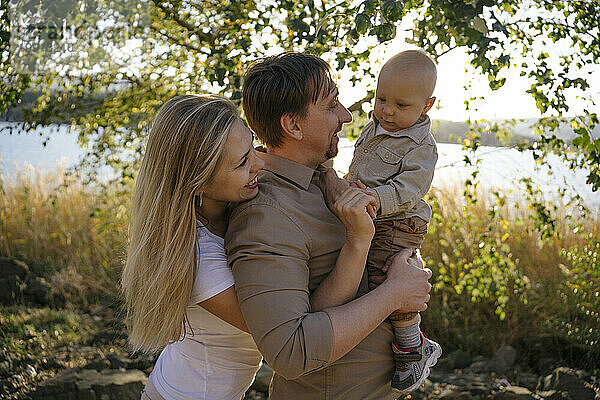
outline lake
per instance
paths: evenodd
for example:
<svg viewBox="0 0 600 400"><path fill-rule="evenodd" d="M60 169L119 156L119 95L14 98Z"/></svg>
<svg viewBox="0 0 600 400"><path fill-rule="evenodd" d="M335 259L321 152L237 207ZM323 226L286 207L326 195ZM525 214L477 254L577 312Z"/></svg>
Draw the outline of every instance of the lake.
<svg viewBox="0 0 600 400"><path fill-rule="evenodd" d="M590 209L598 211L600 204L600 194L591 191L591 186L587 185L585 171L572 172L558 157L553 155L548 159L552 174L546 166L536 169L536 164L530 152L520 152L511 148L482 146L475 155L482 159L479 169L480 186L485 189L496 188L505 191L512 190L510 197L516 201L523 198L524 192L518 180L523 177L531 177L534 183L539 186L548 199L557 199L556 188L568 186L568 193L578 193ZM10 134L5 130L0 133L0 169L4 180L13 178L19 170L27 169L39 171L53 171L59 166L66 167L74 165L86 152L78 146L76 134L69 133L68 126L57 126L53 132L49 132L47 128L40 128L36 131L26 134ZM433 187L459 186L472 172L474 168L465 165L463 159L466 154L458 144L446 143L438 143L438 151L439 157L433 182ZM345 138L340 138L339 153L334 162L334 166L340 173L345 173L351 160L353 151L353 142ZM7 127L9 123L0 123L0 129ZM42 143L51 135L45 147Z"/></svg>

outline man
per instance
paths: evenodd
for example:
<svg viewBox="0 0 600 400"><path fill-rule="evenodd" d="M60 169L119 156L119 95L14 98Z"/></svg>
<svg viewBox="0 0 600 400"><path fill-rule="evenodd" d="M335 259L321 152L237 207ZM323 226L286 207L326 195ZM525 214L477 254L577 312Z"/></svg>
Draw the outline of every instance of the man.
<svg viewBox="0 0 600 400"><path fill-rule="evenodd" d="M421 264L405 255L395 258L391 270L401 270L403 279L394 281L394 287L384 284L369 293L364 275L356 298L349 303L319 312L311 312L309 296L332 270L345 238L344 226L326 206L319 176L326 170L319 165L337 154L338 136L343 124L351 121L351 114L337 100L338 90L331 78L328 65L319 58L305 54L289 53L263 60L252 66L246 74L243 90L243 102L246 118L258 137L266 146L265 167L259 178L260 190L258 196L237 206L232 212L225 241L236 284L238 300L250 331L264 358L275 371L270 390L270 399L394 399L390 384L394 369L390 347L392 332L389 323L383 322L396 305L405 311L424 311L429 297L431 271L420 269Z"/></svg>

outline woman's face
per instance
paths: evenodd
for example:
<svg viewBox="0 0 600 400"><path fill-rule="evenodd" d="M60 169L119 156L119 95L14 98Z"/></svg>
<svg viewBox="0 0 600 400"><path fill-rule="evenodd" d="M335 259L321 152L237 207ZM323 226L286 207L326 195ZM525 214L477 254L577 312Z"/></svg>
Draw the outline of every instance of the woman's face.
<svg viewBox="0 0 600 400"><path fill-rule="evenodd" d="M237 202L247 200L255 197L258 193L257 172L264 167L264 162L258 155L253 146L253 135L250 131L239 118L234 124L227 137L223 157L218 167L215 175L212 181L202 189L203 195L203 199L209 199L220 202Z"/></svg>

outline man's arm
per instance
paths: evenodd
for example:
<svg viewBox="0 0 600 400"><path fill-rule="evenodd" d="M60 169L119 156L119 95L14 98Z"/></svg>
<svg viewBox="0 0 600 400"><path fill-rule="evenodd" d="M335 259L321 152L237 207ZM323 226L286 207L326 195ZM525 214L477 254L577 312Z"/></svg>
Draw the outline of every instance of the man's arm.
<svg viewBox="0 0 600 400"><path fill-rule="evenodd" d="M408 152L402 159L402 166L400 172L386 182L386 184L373 188L377 193L380 203L379 217L386 217L400 212L409 210L415 206L429 190L431 185L438 156L435 145L423 144Z"/></svg>
<svg viewBox="0 0 600 400"><path fill-rule="evenodd" d="M225 241L230 264L233 271L239 303L250 332L263 356L274 370L286 379L293 379L324 366L347 353L379 325L392 310L399 309L408 312L425 310L431 286L427 281L431 275L431 271L425 270L400 259L390 269L397 273L389 273L386 282L368 294L341 306L328 308L323 312L311 312L308 288L309 271L307 266L309 237L284 213L269 206L255 204L249 207L236 210L230 221Z"/></svg>
<svg viewBox="0 0 600 400"><path fill-rule="evenodd" d="M369 249L375 230L371 215L367 211L367 207L373 207L375 203L374 196L365 194L361 189L346 186L345 190L337 196L331 207L335 215L339 218L346 228L346 239L340 251L335 265L329 274L312 293L310 297L311 308L314 312L346 303L354 298L362 278Z"/></svg>
<svg viewBox="0 0 600 400"><path fill-rule="evenodd" d="M270 205L253 205L236 210L229 220L229 227L225 239L229 263L233 272L239 304L249 329L260 351L271 367L286 379L292 379L312 370L322 367L330 360L333 347L333 329L328 315L323 312L311 312L308 287L309 279L308 261L310 239L287 214Z"/></svg>

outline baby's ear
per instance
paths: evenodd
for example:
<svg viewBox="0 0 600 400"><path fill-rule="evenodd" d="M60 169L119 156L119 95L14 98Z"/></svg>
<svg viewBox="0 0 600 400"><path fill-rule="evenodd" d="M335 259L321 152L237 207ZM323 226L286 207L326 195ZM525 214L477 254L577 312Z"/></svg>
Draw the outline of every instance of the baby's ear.
<svg viewBox="0 0 600 400"><path fill-rule="evenodd" d="M423 109L422 114L425 114L431 109L435 102L436 98L435 96L428 98Z"/></svg>

